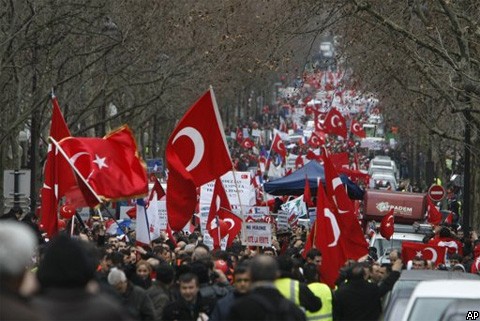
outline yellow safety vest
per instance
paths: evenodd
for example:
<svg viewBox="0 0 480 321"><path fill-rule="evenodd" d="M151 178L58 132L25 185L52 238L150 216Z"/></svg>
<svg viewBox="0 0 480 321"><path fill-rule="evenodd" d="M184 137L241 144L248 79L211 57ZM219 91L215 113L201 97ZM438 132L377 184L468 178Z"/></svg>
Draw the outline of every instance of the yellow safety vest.
<svg viewBox="0 0 480 321"><path fill-rule="evenodd" d="M275 285L277 289L283 296L300 307L299 290L299 281L293 279L287 278L280 278L275 281Z"/></svg>
<svg viewBox="0 0 480 321"><path fill-rule="evenodd" d="M316 282L308 284L308 288L318 297L322 300L322 308L316 312L312 312L306 311L306 317L308 321L315 321L319 320L324 321L333 321L332 312L332 293L330 289L326 284Z"/></svg>

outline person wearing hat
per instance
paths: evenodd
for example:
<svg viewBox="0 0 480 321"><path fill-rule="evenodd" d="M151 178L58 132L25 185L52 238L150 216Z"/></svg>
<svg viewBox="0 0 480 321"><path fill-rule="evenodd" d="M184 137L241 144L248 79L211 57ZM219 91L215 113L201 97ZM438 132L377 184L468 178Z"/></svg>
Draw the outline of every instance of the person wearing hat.
<svg viewBox="0 0 480 321"><path fill-rule="evenodd" d="M25 225L14 220L10 220L0 222L0 320L47 320L46 316L42 314L40 309L31 306L25 297L21 293L22 284L24 283L28 272L27 268L32 262L37 242L34 233Z"/></svg>
<svg viewBox="0 0 480 321"><path fill-rule="evenodd" d="M40 293L31 301L34 306L45 311L51 320L132 320L120 304L112 298L104 294L86 290L92 284L97 263L93 259L93 249L88 247L89 243L70 238L66 235L60 234L48 243L45 253L38 267L37 276L40 286Z"/></svg>

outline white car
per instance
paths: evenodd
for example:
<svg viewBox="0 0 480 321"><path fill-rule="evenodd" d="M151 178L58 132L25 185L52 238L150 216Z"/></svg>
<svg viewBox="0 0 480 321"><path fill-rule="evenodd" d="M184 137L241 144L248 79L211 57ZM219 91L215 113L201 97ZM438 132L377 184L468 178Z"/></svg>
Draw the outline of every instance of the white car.
<svg viewBox="0 0 480 321"><path fill-rule="evenodd" d="M381 189L385 189L395 191L397 190L398 186L397 180L393 173L387 172L374 172L369 176L371 177L370 182L370 187L372 188Z"/></svg>
<svg viewBox="0 0 480 321"><path fill-rule="evenodd" d="M480 299L480 280L435 280L433 281L423 281L418 284L412 294L408 302L402 321L439 321L450 303L460 299Z"/></svg>
<svg viewBox="0 0 480 321"><path fill-rule="evenodd" d="M387 156L377 156L371 160L369 166L369 175L371 175L375 172L383 171L384 172L392 172L397 180L399 179L399 171L397 165L396 167L396 163Z"/></svg>

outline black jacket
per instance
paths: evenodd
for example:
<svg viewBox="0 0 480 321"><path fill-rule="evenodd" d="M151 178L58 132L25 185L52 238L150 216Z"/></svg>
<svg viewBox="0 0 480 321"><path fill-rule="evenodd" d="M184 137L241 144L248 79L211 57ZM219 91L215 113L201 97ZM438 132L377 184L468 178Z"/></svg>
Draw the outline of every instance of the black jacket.
<svg viewBox="0 0 480 321"><path fill-rule="evenodd" d="M304 312L293 303L287 299L283 297L281 293L272 285L271 287L256 287L251 292L235 301L229 312L227 319L232 321L249 320L296 320L301 321L306 319Z"/></svg>
<svg viewBox="0 0 480 321"><path fill-rule="evenodd" d="M391 290L394 284L401 274L393 270L390 274L380 286L362 279L360 280L350 280L343 284L334 292L333 303L333 310L334 320L337 321L361 320L363 321L378 320L381 313L381 299L387 292Z"/></svg>
<svg viewBox="0 0 480 321"><path fill-rule="evenodd" d="M185 301L182 297L172 302L168 303L165 307L163 311L163 320L166 321L196 321L200 313L202 312L208 315L212 312L214 307L214 303L210 300L206 301L199 293L195 302L195 304L190 304Z"/></svg>

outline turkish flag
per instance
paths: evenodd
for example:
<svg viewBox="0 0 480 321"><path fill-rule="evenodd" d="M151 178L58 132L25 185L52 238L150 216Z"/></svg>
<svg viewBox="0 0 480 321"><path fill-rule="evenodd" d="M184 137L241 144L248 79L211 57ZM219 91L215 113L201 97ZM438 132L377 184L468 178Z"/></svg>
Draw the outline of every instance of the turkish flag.
<svg viewBox="0 0 480 321"><path fill-rule="evenodd" d="M236 135L236 141L240 144L242 143L243 139L243 132L241 128L237 128Z"/></svg>
<svg viewBox="0 0 480 321"><path fill-rule="evenodd" d="M213 239L214 243L214 248L219 248L221 240L227 235L228 231L228 225L220 218L222 211L231 211L231 207L227 196L222 183L220 179L216 179L213 194L206 226L208 232Z"/></svg>
<svg viewBox="0 0 480 321"><path fill-rule="evenodd" d="M335 108L332 108L328 113L325 119L324 126L325 130L324 130L326 133L333 134L347 138L347 129L346 122L344 118L340 112Z"/></svg>
<svg viewBox="0 0 480 321"><path fill-rule="evenodd" d="M243 140L242 145L241 143L242 148L249 149L253 148L255 145L254 141L249 138L247 138Z"/></svg>
<svg viewBox="0 0 480 321"><path fill-rule="evenodd" d="M41 192L41 225L49 237L54 236L58 231L58 219L57 210L59 199L69 190L77 186L76 180L66 159L59 154L56 146L50 143L48 146L48 152L46 162L44 168L44 183ZM71 135L63 116L59 106L57 97L53 96L52 101L53 108L50 132L49 136L58 141Z"/></svg>
<svg viewBox="0 0 480 321"><path fill-rule="evenodd" d="M394 232L394 217L393 212L394 214L394 208L391 208L389 212L383 217L380 226L380 233L386 240L390 240Z"/></svg>
<svg viewBox="0 0 480 321"><path fill-rule="evenodd" d="M307 143L308 143L309 146L313 148L317 148L320 146L325 144L325 133L321 131L313 131L311 135Z"/></svg>
<svg viewBox="0 0 480 321"><path fill-rule="evenodd" d="M305 180L304 197L304 202L306 203L307 207L312 207L314 204L312 200L311 191L308 178L309 177L305 176Z"/></svg>
<svg viewBox="0 0 480 321"><path fill-rule="evenodd" d="M110 134L102 138L78 137L68 137L58 143L68 157L72 167L76 169L76 174L81 175L83 179L78 181L81 188L85 183L88 184L90 191L96 194L95 200L87 192L83 190L84 196L90 207L95 207L101 202L120 199L133 198L148 194L148 182L145 165L139 156L134 136L128 126L123 126Z"/></svg>
<svg viewBox="0 0 480 321"><path fill-rule="evenodd" d="M332 289L335 287L335 282L339 275L339 271L348 257L345 252L346 246L343 239L346 237L348 232L342 230L335 214L335 210L325 194L323 186L319 181L317 192L317 215L315 223L314 234L315 246L319 249L322 254L323 260L329 263L320 265L321 281L325 283Z"/></svg>
<svg viewBox="0 0 480 321"><path fill-rule="evenodd" d="M431 200L429 196L427 196L427 219L428 223L435 225L439 225L442 221L442 215L435 205Z"/></svg>
<svg viewBox="0 0 480 321"><path fill-rule="evenodd" d="M445 262L445 256L448 248L429 244L411 242L407 242L403 241L402 244L402 258L405 264L416 257L420 257L426 260L429 260L433 262L437 265Z"/></svg>
<svg viewBox="0 0 480 321"><path fill-rule="evenodd" d="M210 89L190 108L180 121L168 140L166 151L166 156L169 173L167 181L168 190L167 197L167 210L170 227L176 231L181 230L191 218L195 209L196 199L196 188L208 182L221 176L233 168L227 147L222 124L212 88Z"/></svg>
<svg viewBox="0 0 480 321"><path fill-rule="evenodd" d="M361 138L366 138L366 134L362 126L357 120L353 119L351 123L350 130L351 133Z"/></svg>
<svg viewBox="0 0 480 321"><path fill-rule="evenodd" d="M365 255L368 254L368 244L365 239L362 229L354 212L354 205L348 196L346 189L336 171L331 160L327 155L326 150L324 150L323 153L326 188L327 194L333 206L335 206L338 214L338 220L341 229L345 236L345 251L347 258L356 260Z"/></svg>
<svg viewBox="0 0 480 321"><path fill-rule="evenodd" d="M286 148L279 134L277 133L274 138L273 140L271 149L282 156L284 160L285 158L286 160Z"/></svg>
<svg viewBox="0 0 480 321"><path fill-rule="evenodd" d="M227 196L222 183L220 179L216 179L215 185L211 204L206 226L209 233L214 240L214 247L216 248L220 246L220 240L228 234L227 246L230 246L233 242L234 238L237 236L241 229L242 223L242 219L233 213Z"/></svg>

